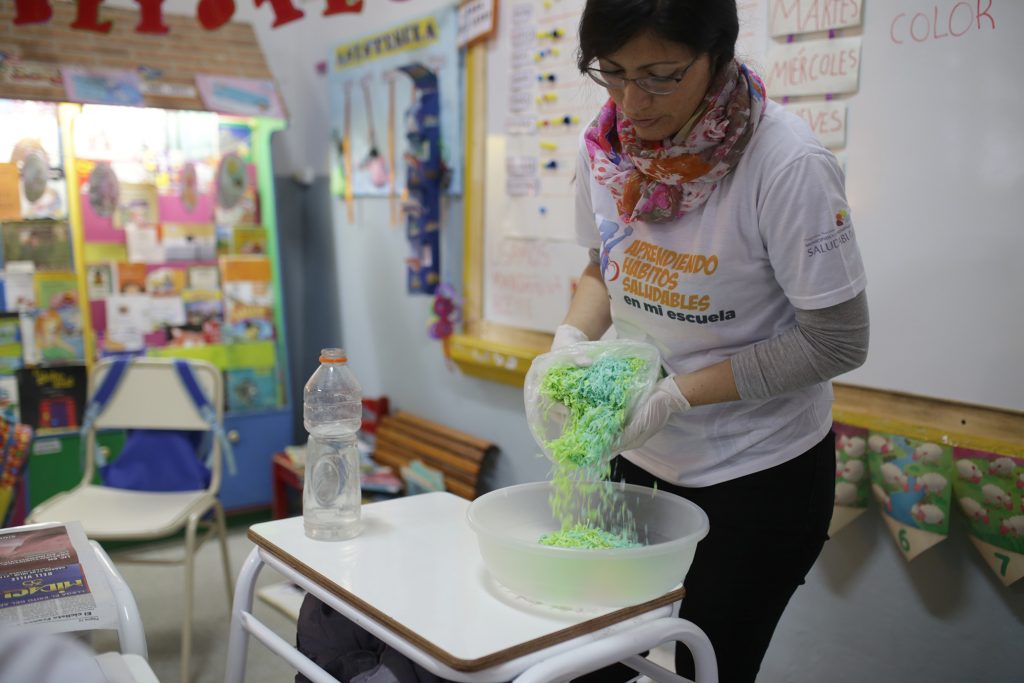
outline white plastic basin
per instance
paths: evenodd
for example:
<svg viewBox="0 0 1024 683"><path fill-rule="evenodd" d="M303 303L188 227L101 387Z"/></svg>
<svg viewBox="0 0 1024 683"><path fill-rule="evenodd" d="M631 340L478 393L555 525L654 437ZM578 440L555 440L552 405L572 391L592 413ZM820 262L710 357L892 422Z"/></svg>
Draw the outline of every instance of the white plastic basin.
<svg viewBox="0 0 1024 683"><path fill-rule="evenodd" d="M615 484L633 515L643 546L623 549L581 549L544 546L537 541L543 534L558 530L561 524L553 517L549 501L551 482L536 482L499 489L477 498L468 508L468 522L475 533L485 568L505 587L530 600L564 607L598 607L635 605L658 597L672 590L682 582L693 560L697 543L707 535L709 528L707 516L697 505L677 495L640 486ZM607 519L596 524L609 530L615 530Z"/></svg>

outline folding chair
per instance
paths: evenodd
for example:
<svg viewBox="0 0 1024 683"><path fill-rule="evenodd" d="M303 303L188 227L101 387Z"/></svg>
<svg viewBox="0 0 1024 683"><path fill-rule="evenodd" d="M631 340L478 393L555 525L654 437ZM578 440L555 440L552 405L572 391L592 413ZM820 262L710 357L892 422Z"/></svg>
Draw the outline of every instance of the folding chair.
<svg viewBox="0 0 1024 683"><path fill-rule="evenodd" d="M220 439L211 438L210 481L207 489L175 492L154 492L113 488L95 484L96 464L95 431L102 429L153 429L213 431L184 386L171 359L135 358L128 364L119 383L88 431L81 436L85 441L84 477L75 488L55 496L35 507L29 515L28 522L64 521L79 520L89 538L101 542L169 539L184 530L184 556L159 560L118 553L118 560L126 562L184 565L184 610L182 632L181 681L189 681L194 577L194 553L213 533L219 537L229 605L233 594L233 581L227 546L225 516L217 496L222 476L222 455ZM196 380L216 412L216 425L223 427L223 391L221 374L213 364L193 360L188 362ZM90 377L90 396L94 395L115 362L111 358L97 363ZM213 520L205 519L212 512Z"/></svg>

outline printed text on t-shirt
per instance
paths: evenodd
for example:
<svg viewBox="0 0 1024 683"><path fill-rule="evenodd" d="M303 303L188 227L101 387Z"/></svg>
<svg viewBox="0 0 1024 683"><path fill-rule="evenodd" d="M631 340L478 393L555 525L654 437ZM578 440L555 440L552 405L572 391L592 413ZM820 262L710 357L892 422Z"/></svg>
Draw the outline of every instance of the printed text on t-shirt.
<svg viewBox="0 0 1024 683"><path fill-rule="evenodd" d="M698 322L702 324L734 319L734 311L723 311L711 316L696 316L682 313L671 309L705 312L711 308L711 297L707 294L679 291L679 273L712 276L718 268L719 262L718 256L674 251L642 240L635 240L624 250L625 257L621 268L623 299L627 304L653 314L685 322Z"/></svg>

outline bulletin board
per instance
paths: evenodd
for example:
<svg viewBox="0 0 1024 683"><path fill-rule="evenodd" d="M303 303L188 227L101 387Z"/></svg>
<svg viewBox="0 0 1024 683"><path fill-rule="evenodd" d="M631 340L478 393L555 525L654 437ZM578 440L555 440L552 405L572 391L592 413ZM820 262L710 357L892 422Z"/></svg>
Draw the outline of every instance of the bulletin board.
<svg viewBox="0 0 1024 683"><path fill-rule="evenodd" d="M872 331L869 359L863 367L841 379L855 385L1013 411L1024 410L1023 320L1019 298L1024 291L1024 270L1017 262L1024 248L1024 233L1016 219L1024 177L1024 138L1018 120L1024 97L1018 84L1024 69L1024 4L1013 0L908 0L898 3L868 0L837 3L820 0L741 0L738 54L765 76L770 98L789 91L787 106L801 107L845 167L854 226L867 271ZM561 161L573 157L579 129L589 121L582 112L601 92L573 75L576 27L581 0L524 0L502 3L497 36L478 57L486 77L484 118L468 143L467 158L485 170L475 198L467 196L467 232L466 289L468 330L452 350L513 374L528 367L532 355L547 349L551 333L566 312L575 280L588 256L572 239L572 168ZM853 60L853 87L835 80L835 93L802 94L800 80L827 61L811 58L811 42L831 41L832 64ZM574 126L532 129L532 155L523 150L523 103L521 97L539 120L578 110ZM524 170L535 155L539 193L528 201L523 200ZM555 73L560 95L553 103L544 99L547 73ZM522 95L517 88L520 70L533 76L531 95ZM849 26L838 13L857 10ZM550 38L554 27L567 32L558 42ZM541 54L556 45L558 54Z"/></svg>

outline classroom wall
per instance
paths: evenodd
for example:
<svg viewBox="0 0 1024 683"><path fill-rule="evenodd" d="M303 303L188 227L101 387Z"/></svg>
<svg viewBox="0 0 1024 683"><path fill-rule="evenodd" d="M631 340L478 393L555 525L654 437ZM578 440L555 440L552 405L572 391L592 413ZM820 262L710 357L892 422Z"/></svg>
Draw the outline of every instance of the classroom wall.
<svg viewBox="0 0 1024 683"><path fill-rule="evenodd" d="M288 332L288 360L293 401L293 443L304 443L306 438L301 409L304 384L319 365L319 353L322 348L342 345L341 322L341 300L335 258L334 238L336 233L331 208L328 179L322 175L307 182L280 175L275 178L285 321Z"/></svg>
<svg viewBox="0 0 1024 683"><path fill-rule="evenodd" d="M907 564L876 509L871 509L829 541L807 579L791 601L763 663L758 683L819 683L908 682L949 683L1017 683L1024 673L1024 650L1021 646L1024 629L1024 584L1004 588L968 540L968 527L960 515L952 515L948 539Z"/></svg>
<svg viewBox="0 0 1024 683"><path fill-rule="evenodd" d="M441 344L427 336L432 296L407 296L404 257L407 251L404 228L389 226L389 208L386 199L364 199L356 202L354 224L348 224L340 201L334 199L334 213L338 230L336 264L342 295L342 328L350 362L368 396L388 395L396 408L413 412L496 443L502 450L484 477L489 488L546 478L548 462L537 457L538 450L526 426L521 389L466 377L444 359ZM441 268L443 281L456 281L461 275L461 201L448 200L443 207Z"/></svg>
<svg viewBox="0 0 1024 683"><path fill-rule="evenodd" d="M1005 589L972 548L960 516L953 515L949 539L906 564L875 510L871 510L834 537L789 607L764 664L759 683L798 682L926 681L930 683L1017 682L1024 672L1024 581ZM439 344L426 336L429 297L410 297L404 293L404 238L402 230L390 227L387 200L358 200L354 224L347 224L342 204L322 191L284 191L280 198L282 216L327 225L322 217L329 215L333 241L321 232L303 233L303 257L288 251L294 240L283 241L285 263L306 265L305 283L338 281L340 315L336 330L368 395L388 394L397 406L492 440L502 449L485 481L490 488L544 478L548 470L526 428L520 389L465 377L445 364ZM326 183L327 110L323 79L315 74L315 63L326 58L331 45L389 25L388 13L426 13L443 3L430 0L370 3L362 16L319 19L317 3L300 3L308 17L272 31L269 5L255 11L245 0L239 3L236 18L250 15L291 114L291 126L274 144L279 188L292 174L314 169L315 185ZM461 202L451 200L445 208L443 269L446 278L456 276L460 264ZM323 309L309 305L288 312L293 341L309 335ZM194 2L167 1L166 9L193 12ZM328 264L316 263L311 258L333 247ZM298 383L312 370L292 367Z"/></svg>

